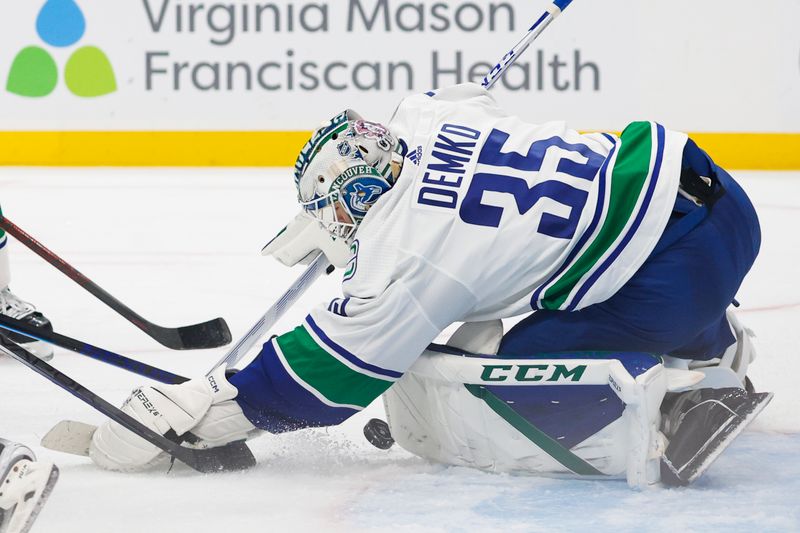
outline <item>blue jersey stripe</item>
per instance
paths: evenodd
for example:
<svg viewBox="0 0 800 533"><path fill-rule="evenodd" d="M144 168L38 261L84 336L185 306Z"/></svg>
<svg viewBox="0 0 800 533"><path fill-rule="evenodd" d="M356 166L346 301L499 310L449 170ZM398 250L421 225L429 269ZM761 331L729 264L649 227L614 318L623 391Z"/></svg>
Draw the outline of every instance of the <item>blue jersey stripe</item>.
<svg viewBox="0 0 800 533"><path fill-rule="evenodd" d="M300 384L289 374L275 351L273 340L266 343L256 360L229 379L239 392L236 400L249 420L258 427L273 433L280 433L310 427L321 427L339 424L359 411L344 407L335 407L325 404Z"/></svg>
<svg viewBox="0 0 800 533"><path fill-rule="evenodd" d="M2 236L4 237L0 238L0 249L3 249L6 245L8 241L8 240L7 236Z"/></svg>
<svg viewBox="0 0 800 533"><path fill-rule="evenodd" d="M656 158L650 183L641 207L634 222L620 244L606 260L591 276L578 291L572 302L567 309L569 311L574 311L589 290L608 269L614 262L630 242L638 230L646 214L654 194L660 175L661 166L663 161L665 146L665 138L666 134L663 126L656 124L657 134L657 143Z"/></svg>
<svg viewBox="0 0 800 533"><path fill-rule="evenodd" d="M379 375L396 379L402 377L403 373L381 368L363 361L328 337L325 333L316 323L309 314L306 319L307 323L312 330L323 342L326 346L338 354L357 367L362 369Z"/></svg>
<svg viewBox="0 0 800 533"><path fill-rule="evenodd" d="M534 310L541 309L539 305L542 294L545 289L565 272L570 266L573 261L585 248L600 222L602 216L605 199L607 170L617 148L616 140L612 137L607 135L606 136L613 144L612 148L603 165L601 168L598 187L598 198L595 213L590 225L581 237L579 241L560 268L556 273L536 290L533 295L531 301L531 306Z"/></svg>

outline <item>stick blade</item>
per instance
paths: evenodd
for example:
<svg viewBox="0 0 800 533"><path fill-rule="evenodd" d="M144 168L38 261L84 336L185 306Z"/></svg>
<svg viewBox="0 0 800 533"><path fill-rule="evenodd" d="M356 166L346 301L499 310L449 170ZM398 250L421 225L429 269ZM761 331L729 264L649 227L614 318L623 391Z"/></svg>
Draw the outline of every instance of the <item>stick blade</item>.
<svg viewBox="0 0 800 533"><path fill-rule="evenodd" d="M180 460L184 462L197 471L203 473L212 473L233 472L246 470L256 466L257 460L248 446L245 441L237 441L221 447L193 450L191 461L184 457L176 457Z"/></svg>
<svg viewBox="0 0 800 533"><path fill-rule="evenodd" d="M232 472L246 470L256 465L257 461L251 450L244 441L237 441L221 447L202 449L180 448L174 457L200 473L213 473ZM42 438L41 445L46 448L55 451L83 457L89 457L89 449L93 434L97 430L97 426L80 422L64 420L58 423Z"/></svg>
<svg viewBox="0 0 800 533"><path fill-rule="evenodd" d="M44 447L51 450L74 455L88 457L92 437L97 428L96 426L80 422L64 420L58 423L42 438L41 445Z"/></svg>
<svg viewBox="0 0 800 533"><path fill-rule="evenodd" d="M206 322L174 329L158 327L146 330L149 335L165 347L175 350L192 350L216 348L228 345L232 339L231 333L225 319L217 318Z"/></svg>
<svg viewBox="0 0 800 533"><path fill-rule="evenodd" d="M226 321L222 318L215 319L198 325L180 328L179 333L184 345L189 349L215 348L228 345L232 340L232 336Z"/></svg>

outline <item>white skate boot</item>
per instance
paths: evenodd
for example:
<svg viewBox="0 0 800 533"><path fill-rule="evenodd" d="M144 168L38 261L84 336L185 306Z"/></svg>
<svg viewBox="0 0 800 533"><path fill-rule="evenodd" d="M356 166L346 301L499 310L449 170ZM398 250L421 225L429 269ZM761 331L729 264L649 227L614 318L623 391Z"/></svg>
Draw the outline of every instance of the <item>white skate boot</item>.
<svg viewBox="0 0 800 533"><path fill-rule="evenodd" d="M54 331L50 321L45 317L31 304L20 299L7 288L0 290L0 314L25 322L29 326L41 329L48 332ZM22 346L36 356L45 361L51 360L54 354L52 346L48 344L17 333L2 331L8 338Z"/></svg>
<svg viewBox="0 0 800 533"><path fill-rule="evenodd" d="M24 446L0 438L0 533L27 533L30 529L50 494L58 478L58 469L53 463L36 461L33 451Z"/></svg>

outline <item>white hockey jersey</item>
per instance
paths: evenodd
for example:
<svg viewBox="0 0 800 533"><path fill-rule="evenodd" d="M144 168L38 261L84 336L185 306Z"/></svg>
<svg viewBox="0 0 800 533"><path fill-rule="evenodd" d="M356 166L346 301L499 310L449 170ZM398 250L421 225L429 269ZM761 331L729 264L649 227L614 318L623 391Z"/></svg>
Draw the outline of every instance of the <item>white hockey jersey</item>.
<svg viewBox="0 0 800 533"><path fill-rule="evenodd" d="M377 202L359 227L343 285L344 298L313 311L294 335L302 335L303 342L277 342L284 352L314 347L319 356L335 358L342 372L339 376L333 364L326 366L327 377L308 377L325 388L338 378L352 394L343 389L332 396L321 393L331 405L364 407L372 394L356 395L362 381L378 380L387 387L407 369L438 334L453 322L506 318L539 309L573 311L608 299L630 279L657 245L675 203L686 136L650 122L632 123L620 137L599 133L582 135L559 122L537 125L524 122L501 109L490 94L478 85L465 84L403 100L388 128L409 147L405 164L394 188ZM283 354L283 360L291 365L292 354ZM303 380L319 393L321 387Z"/></svg>

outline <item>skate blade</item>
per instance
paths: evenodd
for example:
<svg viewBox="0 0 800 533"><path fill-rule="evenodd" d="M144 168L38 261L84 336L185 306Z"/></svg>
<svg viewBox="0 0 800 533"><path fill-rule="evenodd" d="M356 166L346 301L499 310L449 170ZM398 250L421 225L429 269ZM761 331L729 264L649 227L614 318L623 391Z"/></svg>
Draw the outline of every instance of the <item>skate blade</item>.
<svg viewBox="0 0 800 533"><path fill-rule="evenodd" d="M754 406L753 410L732 430L721 440L716 448L700 463L695 471L687 478L686 483L690 484L700 477L721 454L757 417L772 400L775 393L759 393L765 396L763 400Z"/></svg>
<svg viewBox="0 0 800 533"><path fill-rule="evenodd" d="M92 437L97 428L97 426L75 421L61 421L52 428L42 439L41 444L44 447L51 450L78 456L88 457Z"/></svg>

